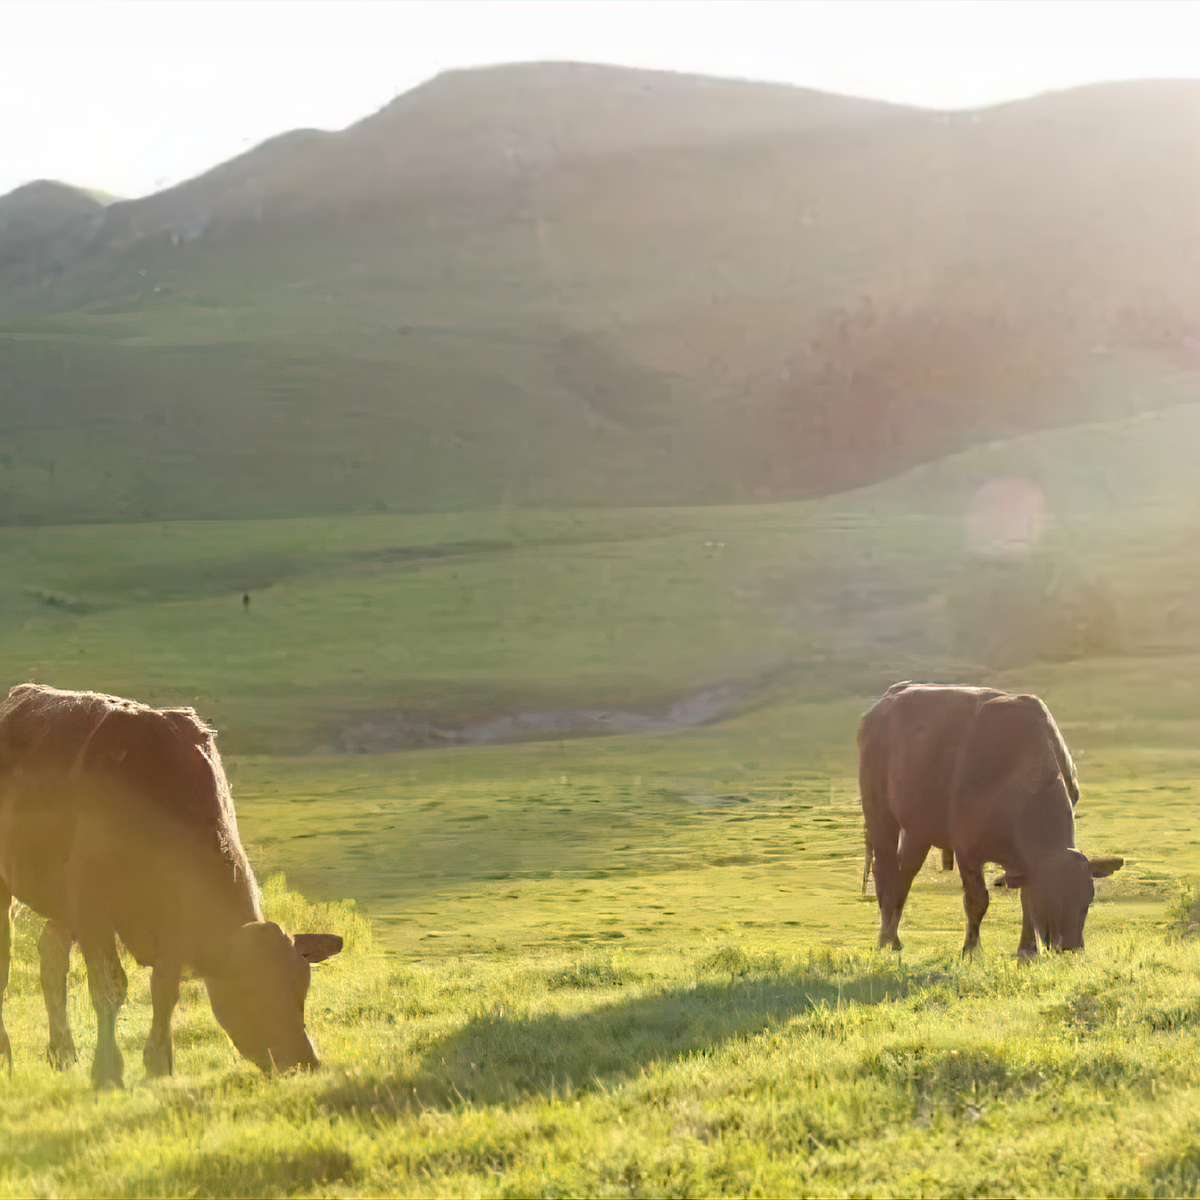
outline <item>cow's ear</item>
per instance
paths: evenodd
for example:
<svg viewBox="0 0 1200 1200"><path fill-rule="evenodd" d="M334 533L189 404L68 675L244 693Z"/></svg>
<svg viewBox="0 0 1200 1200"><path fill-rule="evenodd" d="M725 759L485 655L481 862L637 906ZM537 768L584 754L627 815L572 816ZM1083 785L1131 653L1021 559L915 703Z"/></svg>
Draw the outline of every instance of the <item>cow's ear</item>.
<svg viewBox="0 0 1200 1200"><path fill-rule="evenodd" d="M1090 871L1093 878L1103 878L1111 875L1124 866L1125 861L1123 857L1115 856L1093 858L1088 860Z"/></svg>
<svg viewBox="0 0 1200 1200"><path fill-rule="evenodd" d="M1020 889L1024 884L1024 877L1020 875L1009 872L994 878L991 885L993 889Z"/></svg>
<svg viewBox="0 0 1200 1200"><path fill-rule="evenodd" d="M343 947L343 938L339 935L320 933L303 933L294 935L293 942L298 953L311 964L323 961L339 953Z"/></svg>

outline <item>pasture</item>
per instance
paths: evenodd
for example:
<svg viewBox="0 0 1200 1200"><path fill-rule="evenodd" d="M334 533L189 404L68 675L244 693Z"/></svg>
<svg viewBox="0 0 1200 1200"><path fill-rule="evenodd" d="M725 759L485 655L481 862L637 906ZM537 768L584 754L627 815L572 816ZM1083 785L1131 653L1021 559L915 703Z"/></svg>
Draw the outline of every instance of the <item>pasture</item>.
<svg viewBox="0 0 1200 1200"><path fill-rule="evenodd" d="M1038 691L1056 714L1080 767L1079 846L1127 857L1125 870L1098 884L1084 953L1017 965L1018 900L995 895L975 962L959 961L963 919L959 881L927 863L905 909L902 955L876 953L877 908L859 893L862 850L853 727L874 694L906 675L982 677L939 633L936 594L959 569L958 528L939 515L860 508L845 500L816 505L607 513L536 513L0 530L3 675L194 705L219 725L247 850L266 886L268 915L291 927L342 932L346 951L314 970L308 1025L323 1066L311 1076L268 1081L233 1053L196 980L186 981L177 1016L175 1077L146 1083L136 1051L149 1023L148 976L135 968L118 1031L130 1065L125 1092L93 1094L84 1065L60 1076L42 1062L45 1032L34 945L41 922L19 912L5 1018L17 1064L0 1083L0 1193L7 1195L1195 1194L1200 1188L1200 947L1175 933L1188 923L1200 835L1195 663L1191 625L1156 622L1152 599L1200 571L1179 532L1137 539L1138 570L1117 576L1130 630L1154 629L1116 655L985 673L998 686ZM731 679L746 691L724 720L660 735L346 753L340 737L384 711L442 730L505 712L604 706L645 713ZM71 975L71 1017L85 1064L95 1027L78 954ZM932 611L920 651L894 631Z"/></svg>

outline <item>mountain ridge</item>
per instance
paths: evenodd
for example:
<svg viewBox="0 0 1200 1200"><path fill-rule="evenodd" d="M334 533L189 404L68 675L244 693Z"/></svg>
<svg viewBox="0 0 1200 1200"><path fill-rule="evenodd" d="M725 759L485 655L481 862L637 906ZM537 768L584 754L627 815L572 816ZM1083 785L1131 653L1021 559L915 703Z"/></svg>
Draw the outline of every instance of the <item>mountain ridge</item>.
<svg viewBox="0 0 1200 1200"><path fill-rule="evenodd" d="M106 464L93 487L58 510L140 515L181 510L137 497L191 495L191 512L220 512L237 479L252 513L392 508L488 503L694 503L817 495L867 483L982 440L1059 425L1114 419L1178 400L1199 361L1193 286L1200 248L1200 82L1152 81L1096 85L962 113L919 109L774 85L577 64L514 64L441 74L343 131L293 130L152 197L116 203L30 237L0 237L0 365L9 364L8 408L51 421L36 437L17 419L0 432L0 491L32 518L52 500L27 501L5 463L84 462L69 444L82 420ZM213 430L211 501L186 462L188 422L202 410ZM352 483L384 449L407 468L380 466L369 489ZM306 500L289 478L333 480ZM61 366L87 360L87 379ZM257 454L260 480L245 474Z"/></svg>

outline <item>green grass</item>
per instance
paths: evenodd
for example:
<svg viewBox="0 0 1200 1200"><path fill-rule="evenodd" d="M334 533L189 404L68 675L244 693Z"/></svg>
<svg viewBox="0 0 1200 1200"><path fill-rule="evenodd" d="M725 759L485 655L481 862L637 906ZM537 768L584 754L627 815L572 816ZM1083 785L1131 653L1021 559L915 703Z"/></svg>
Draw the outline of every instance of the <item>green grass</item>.
<svg viewBox="0 0 1200 1200"><path fill-rule="evenodd" d="M857 896L857 828L847 779L834 780L823 805L759 793L730 808L628 802L623 789L589 779L601 831L620 817L638 845L633 865L603 838L583 848L550 813L519 828L525 861L486 862L452 831L478 814L478 803L433 787L403 789L394 826L357 865L359 879L394 874L405 904L398 912L382 897L367 902L372 926L351 908L309 904L270 880L266 908L290 928L329 928L351 934L345 952L315 972L307 1014L323 1066L314 1076L267 1081L238 1059L210 1017L198 982L186 983L177 1020L177 1075L151 1084L131 1065L127 1093L93 1097L82 1069L58 1077L39 1061L44 1029L33 944L40 922L20 915L7 1016L18 1068L0 1089L8 1145L0 1154L0 1190L12 1195L367 1194L433 1195L626 1194L1194 1194L1200 1185L1195 1155L1200 946L1169 938L1165 915L1179 861L1157 850L1158 826L1119 816L1122 800L1087 790L1090 815L1133 843L1131 865L1099 889L1085 954L1019 965L1013 957L1020 922L1016 900L998 896L985 923L983 956L961 963L962 911L956 884L929 865L913 890L902 956L873 952L874 904ZM1198 833L1194 785L1178 779L1157 784L1167 799L1154 816L1182 838ZM146 974L137 971L119 1031L132 1065L149 1020ZM242 825L252 846L278 814L242 773ZM378 809L377 796L329 789L323 807L341 810L346 828ZM85 983L76 963L70 1002L82 1055L93 1048ZM480 796L494 774L490 751L474 758ZM423 872L397 852L419 841ZM337 848L350 834L301 840Z"/></svg>
<svg viewBox="0 0 1200 1200"><path fill-rule="evenodd" d="M1188 589L1197 572L1184 529L1110 545L1096 566L1140 565L1118 578L1133 645L1119 657L1037 664L986 677L1046 697L1079 759L1079 846L1128 859L1124 870L1099 884L1083 954L1018 965L1019 902L995 895L976 962L959 961L964 922L958 879L926 864L905 913L901 956L875 952L876 906L859 892L862 847L852 731L869 698L893 678L979 671L950 653L921 654L876 618L901 615L934 644L943 618L927 601L962 565L950 516L870 515L878 495L809 506L2 530L0 673L197 705L219 723L245 843L266 887L268 912L291 929L333 929L349 936L345 952L315 970L307 1018L323 1067L311 1076L267 1080L238 1058L211 1016L199 981L186 981L176 1021L176 1076L148 1083L137 1053L149 1024L148 973L135 969L118 1033L128 1062L126 1092L94 1096L86 1073L96 1034L78 954L72 967L70 1011L84 1064L61 1076L46 1067L34 915L19 912L5 1020L17 1055L14 1074L0 1080L0 1195L1052 1194L1173 1195L1200 1192L1200 945L1175 931L1192 921L1200 833L1200 766L1193 629L1155 616L1164 589ZM733 718L677 734L367 755L310 754L329 721L388 707L444 721L563 702L647 707L720 678L780 668ZM884 588L876 607L854 611L846 600L863 581Z"/></svg>
<svg viewBox="0 0 1200 1200"><path fill-rule="evenodd" d="M222 728L228 749L305 750L322 740L317 727L331 718L385 707L452 724L517 708L583 707L654 708L713 681L750 674L816 653L819 639L787 610L806 581L805 560L824 552L830 531L816 527L802 505L762 508L452 515L422 518L381 516L336 520L0 529L0 589L14 636L0 639L0 677L53 679L63 686L88 686L195 704Z"/></svg>

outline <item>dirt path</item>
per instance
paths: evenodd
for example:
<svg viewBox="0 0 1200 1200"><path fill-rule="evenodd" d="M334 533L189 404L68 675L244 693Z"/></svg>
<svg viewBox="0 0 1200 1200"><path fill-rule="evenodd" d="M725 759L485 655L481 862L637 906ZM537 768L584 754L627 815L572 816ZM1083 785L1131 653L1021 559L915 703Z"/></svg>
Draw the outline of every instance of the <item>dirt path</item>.
<svg viewBox="0 0 1200 1200"><path fill-rule="evenodd" d="M703 690L658 712L642 713L629 711L574 708L504 714L458 728L449 728L411 719L399 712L380 712L335 730L318 748L319 753L381 753L402 749L457 745L468 746L577 737L631 734L661 734L687 729L732 714L750 698L751 690L746 684L724 683Z"/></svg>

